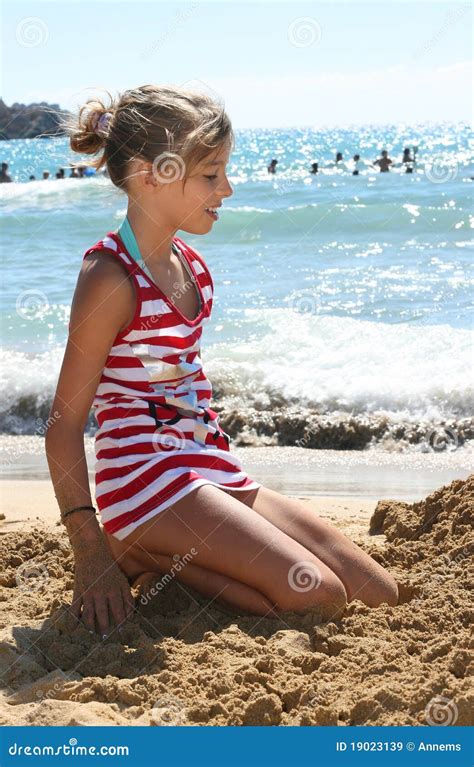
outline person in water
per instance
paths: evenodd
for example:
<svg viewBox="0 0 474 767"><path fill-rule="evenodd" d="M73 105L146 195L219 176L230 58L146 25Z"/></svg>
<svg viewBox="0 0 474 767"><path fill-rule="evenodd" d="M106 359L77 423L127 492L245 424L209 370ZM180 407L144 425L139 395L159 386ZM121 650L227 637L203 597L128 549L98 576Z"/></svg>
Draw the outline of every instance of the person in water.
<svg viewBox="0 0 474 767"><path fill-rule="evenodd" d="M411 156L409 147L407 147L403 150L402 163L404 165L406 165L405 173L412 173L414 168L415 160L415 156Z"/></svg>
<svg viewBox="0 0 474 767"><path fill-rule="evenodd" d="M311 166L310 174L317 174L318 172L318 162L313 162Z"/></svg>
<svg viewBox="0 0 474 767"><path fill-rule="evenodd" d="M353 158L353 168L352 175L359 175L360 154L355 154Z"/></svg>
<svg viewBox="0 0 474 767"><path fill-rule="evenodd" d="M176 580L235 611L277 618L281 612L321 610L328 620L337 616L355 599L370 607L398 604L398 587L393 575L336 527L299 502L255 481L247 474L211 406L212 386L203 368L201 350L202 325L210 320L214 283L205 256L175 234L178 230L202 238L216 227L221 206L234 194L226 172L235 139L231 121L223 106L205 94L175 87L150 84L127 90L107 103L94 99L82 106L68 128L71 150L93 156L97 170L106 163L111 181L126 198L126 216L117 230L112 210L109 217L114 227L84 252L71 308L67 343L45 438L46 455L62 521L70 539L74 557L73 615L92 632L98 629L103 639L123 623L136 609L131 589L147 589L174 566L176 557L193 557L175 573ZM98 511L92 503L84 446L84 428L91 406L97 408L95 493ZM156 165L157 147L166 154L168 166ZM172 180L168 170L170 162L175 170Z"/></svg>
<svg viewBox="0 0 474 767"><path fill-rule="evenodd" d="M278 162L278 160L276 159L272 159L271 163L267 166L267 171L274 174L276 171L276 166Z"/></svg>
<svg viewBox="0 0 474 767"><path fill-rule="evenodd" d="M0 183L7 183L12 182L11 176L8 173L8 163L4 162L1 163L0 179Z"/></svg>
<svg viewBox="0 0 474 767"><path fill-rule="evenodd" d="M64 179L65 177L65 173L64 168L59 168L55 175L56 175L56 179Z"/></svg>
<svg viewBox="0 0 474 767"><path fill-rule="evenodd" d="M49 180L50 176L50 172L48 170L44 170L42 174L42 179L45 180Z"/></svg>
<svg viewBox="0 0 474 767"><path fill-rule="evenodd" d="M373 165L379 166L381 172L388 172L393 161L388 157L388 150L382 150L380 158L374 161Z"/></svg>

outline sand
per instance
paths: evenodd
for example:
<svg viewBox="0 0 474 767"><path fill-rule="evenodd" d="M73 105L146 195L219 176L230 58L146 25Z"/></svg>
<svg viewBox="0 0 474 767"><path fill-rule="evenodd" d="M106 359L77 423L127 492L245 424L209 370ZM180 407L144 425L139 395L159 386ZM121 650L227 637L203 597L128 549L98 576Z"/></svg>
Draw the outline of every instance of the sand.
<svg viewBox="0 0 474 767"><path fill-rule="evenodd" d="M332 521L392 572L400 585L401 601L396 607L368 608L356 599L337 620L324 620L316 611L304 616L287 613L278 620L233 614L173 580L145 607L137 600L137 610L125 627L120 642L113 633L105 642L73 623L67 608L72 598L73 559L65 529L57 524L57 509L51 501L52 488L45 482L12 482L3 484L5 518L0 543L2 566L0 580L0 659L3 688L0 704L1 725L282 725L466 725L473 724L472 659L469 653L470 591L472 584L472 526L474 507L474 477L454 481L415 503L338 498L303 499L315 512Z"/></svg>

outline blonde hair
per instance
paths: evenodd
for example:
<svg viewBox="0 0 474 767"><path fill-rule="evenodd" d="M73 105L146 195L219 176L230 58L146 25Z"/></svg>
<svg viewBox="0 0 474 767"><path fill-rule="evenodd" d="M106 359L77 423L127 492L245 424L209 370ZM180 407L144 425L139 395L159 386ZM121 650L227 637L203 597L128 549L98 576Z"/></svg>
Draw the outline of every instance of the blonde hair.
<svg viewBox="0 0 474 767"><path fill-rule="evenodd" d="M197 165L214 150L218 150L229 141L233 148L234 140L232 125L223 105L206 94L176 87L149 84L125 91L115 100L107 90L108 104L100 98L90 99L81 106L77 116L67 117L63 122L63 127L70 140L70 146L73 151L85 154L101 154L88 165L99 169L106 165L111 181L125 192L130 160L138 158L150 162L155 172L157 162L161 164L164 179L170 170L186 180Z"/></svg>

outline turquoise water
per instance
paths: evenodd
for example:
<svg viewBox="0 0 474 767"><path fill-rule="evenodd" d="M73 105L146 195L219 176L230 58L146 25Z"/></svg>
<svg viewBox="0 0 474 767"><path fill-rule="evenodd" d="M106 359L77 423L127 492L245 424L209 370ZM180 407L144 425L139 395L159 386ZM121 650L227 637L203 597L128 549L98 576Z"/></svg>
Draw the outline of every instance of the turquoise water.
<svg viewBox="0 0 474 767"><path fill-rule="evenodd" d="M314 410L331 417L386 418L391 424L459 422L472 416L472 195L474 171L472 133L467 125L426 125L410 126L368 126L351 130L315 131L311 129L239 131L227 174L235 192L225 203L211 233L203 237L177 232L203 255L210 268L215 284L213 315L203 337L202 357L217 400L237 408L250 423L250 407L260 411L292 406ZM63 139L2 141L2 157L16 183L1 185L4 252L2 303L3 380L0 420L4 432L31 432L53 396L65 345L71 300L84 251L106 232L119 226L126 209L126 199L105 177L27 182L28 177L79 161ZM369 165L385 147L398 162L404 146L419 146L415 173L406 175L399 166L384 175ZM347 161L357 151L362 159L360 176L352 176L349 163L343 170L329 166L338 150ZM277 174L270 176L265 168L272 157L279 159ZM313 177L308 168L317 160L322 171Z"/></svg>

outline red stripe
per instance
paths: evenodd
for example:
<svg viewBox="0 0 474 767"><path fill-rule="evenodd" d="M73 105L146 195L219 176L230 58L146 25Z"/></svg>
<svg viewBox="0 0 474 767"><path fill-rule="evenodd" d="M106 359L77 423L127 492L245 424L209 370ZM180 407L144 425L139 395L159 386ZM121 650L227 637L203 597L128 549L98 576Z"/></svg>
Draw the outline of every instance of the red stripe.
<svg viewBox="0 0 474 767"><path fill-rule="evenodd" d="M101 508L106 508L119 502L126 501L133 499L133 496L146 487L150 485L169 469L174 469L178 468L189 469L189 462L191 457L193 464L193 468L203 468L227 471L233 474L235 471L235 465L229 461L202 453L191 456L187 455L182 455L178 452L174 452L170 456L153 463L141 476L124 486L99 496L101 503Z"/></svg>

